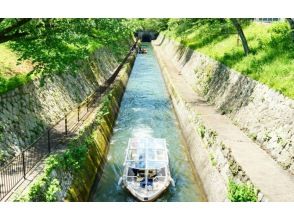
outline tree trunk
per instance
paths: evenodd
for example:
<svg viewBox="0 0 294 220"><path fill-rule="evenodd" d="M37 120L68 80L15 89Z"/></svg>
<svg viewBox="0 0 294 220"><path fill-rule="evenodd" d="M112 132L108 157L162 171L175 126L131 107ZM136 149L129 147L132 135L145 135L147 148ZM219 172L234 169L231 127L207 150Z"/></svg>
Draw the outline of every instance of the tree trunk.
<svg viewBox="0 0 294 220"><path fill-rule="evenodd" d="M243 47L246 57L249 54L250 50L248 45L247 40L244 34L243 30L241 26L236 18L232 18L230 19L235 27L240 38L242 42Z"/></svg>
<svg viewBox="0 0 294 220"><path fill-rule="evenodd" d="M293 42L294 40L294 20L291 18L286 18L286 20L287 20L289 24L291 29L291 34Z"/></svg>

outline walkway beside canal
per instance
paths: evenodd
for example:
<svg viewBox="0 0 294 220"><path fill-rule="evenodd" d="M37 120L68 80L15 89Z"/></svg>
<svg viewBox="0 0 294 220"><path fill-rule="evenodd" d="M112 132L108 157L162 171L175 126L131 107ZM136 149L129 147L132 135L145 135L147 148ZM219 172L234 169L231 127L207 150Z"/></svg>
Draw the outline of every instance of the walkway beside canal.
<svg viewBox="0 0 294 220"><path fill-rule="evenodd" d="M285 201L294 201L294 176L284 170L263 150L243 133L238 127L234 125L230 119L225 116L218 113L215 108L209 104L194 91L185 80L180 71L172 62L165 53L160 50L160 46L153 45L159 59L163 74L166 74L173 86L177 92L185 102L190 104L195 109L193 109L199 116L207 128L216 131L219 138L226 146L230 148L235 159L246 173L252 182L265 196L270 201Z"/></svg>

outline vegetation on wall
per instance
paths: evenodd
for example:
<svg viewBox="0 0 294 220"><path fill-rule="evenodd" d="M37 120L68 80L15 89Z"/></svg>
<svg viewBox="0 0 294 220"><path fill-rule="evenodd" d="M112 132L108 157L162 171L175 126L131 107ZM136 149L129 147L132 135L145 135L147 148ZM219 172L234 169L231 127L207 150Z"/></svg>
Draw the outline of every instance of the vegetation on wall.
<svg viewBox="0 0 294 220"><path fill-rule="evenodd" d="M233 181L234 180L229 180L228 185L228 199L232 202L256 202L257 200L257 191L253 186L249 184L239 183L239 184Z"/></svg>
<svg viewBox="0 0 294 220"><path fill-rule="evenodd" d="M58 195L62 190L60 178L61 177L66 179L63 181L70 181L70 177L79 171L84 166L86 155L88 148L92 142L91 136L90 138L86 139L84 144L80 144L77 139L72 141L64 152L60 152L52 155L47 158L45 162L45 166L43 174L36 180L30 188L27 194L23 197L17 200L22 201L32 201L36 202L43 201L50 202L58 200Z"/></svg>

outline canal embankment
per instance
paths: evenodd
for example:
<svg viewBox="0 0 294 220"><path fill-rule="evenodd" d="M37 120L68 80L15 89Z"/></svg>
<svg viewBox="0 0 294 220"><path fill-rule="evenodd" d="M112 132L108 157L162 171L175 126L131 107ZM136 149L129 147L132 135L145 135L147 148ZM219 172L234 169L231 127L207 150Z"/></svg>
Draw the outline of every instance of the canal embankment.
<svg viewBox="0 0 294 220"><path fill-rule="evenodd" d="M203 55L193 51L161 35L153 44L153 45L175 109L185 138L188 144L193 162L200 177L209 201L227 201L232 181L237 184L248 183L254 186L257 201L294 201L293 191L294 187L293 175L288 171L284 170L257 142L263 136L262 129L269 132L269 124L264 125L259 117L264 114L269 118L274 118L278 121L270 130L275 134L288 127L287 135L293 131L291 125L291 101L261 85L225 67L221 64ZM255 124L257 133L255 138L249 138L247 133L236 122L242 123L242 118L248 129ZM264 103L259 105L272 105L277 104L277 108L266 106L261 107L269 110L264 112L253 104ZM281 126L280 119L286 122ZM276 138L267 138L268 142ZM286 144L289 150L291 142ZM291 137L285 140L292 141ZM269 117L272 111L274 115ZM290 116L290 122L286 119ZM279 130L275 126L280 126Z"/></svg>
<svg viewBox="0 0 294 220"><path fill-rule="evenodd" d="M113 83L106 90L99 99L99 105L95 112L95 117L82 127L84 128L79 131L79 135L69 142L68 149L51 156L45 161L45 167L43 173L15 200L22 201L88 201L92 186L94 182L99 180L107 156L109 141L112 134L113 128L119 109L120 104L135 58L135 54L131 54L130 56L119 72Z"/></svg>

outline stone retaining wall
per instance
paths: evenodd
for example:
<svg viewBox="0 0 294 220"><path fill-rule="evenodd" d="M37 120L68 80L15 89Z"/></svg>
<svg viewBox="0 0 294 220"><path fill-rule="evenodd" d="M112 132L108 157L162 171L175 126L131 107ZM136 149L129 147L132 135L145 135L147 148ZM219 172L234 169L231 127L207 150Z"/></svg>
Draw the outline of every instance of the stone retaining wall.
<svg viewBox="0 0 294 220"><path fill-rule="evenodd" d="M57 180L60 188L54 195L57 198L53 201L73 201L77 202L88 201L93 184L100 179L103 169L108 151L109 143L118 113L120 105L131 71L135 59L135 55L131 55L125 65L123 66L114 82L103 94L101 98L101 102L96 110L94 118L82 127L84 128L79 131L79 136L74 141L77 147L85 145L89 137L92 141L88 146L86 154L81 157L84 162L78 170L66 170L58 168L54 168L50 173L46 173L46 166L45 168L40 176L34 180L26 190L17 197L15 201L29 201L32 199L29 195L34 191L34 185L40 183L40 180L44 180L43 174L51 180L50 185L53 179ZM48 189L42 189L37 193L46 194ZM37 198L33 198L33 201L44 201ZM58 152L57 154L61 155L65 152Z"/></svg>
<svg viewBox="0 0 294 220"><path fill-rule="evenodd" d="M249 78L204 55L190 49L162 35L157 38L157 42L164 53L178 67L179 71L191 85L195 91L196 91L217 107L218 111L222 114L225 114L253 140L272 156L283 168L289 170L294 175L294 101L274 91L265 85Z"/></svg>
<svg viewBox="0 0 294 220"><path fill-rule="evenodd" d="M109 142L111 137L113 128L119 111L119 108L128 80L135 58L133 54L129 59L129 60L124 66L121 70L116 80L112 86L105 93L104 97L108 97L110 101L107 106L108 114L103 115L101 120L97 121L93 121L82 133L81 138L81 143L88 135L94 137L94 143L89 149L86 159L85 165L73 178L72 183L68 189L66 195L64 199L66 201L87 201L90 195L91 189L96 179L101 177L104 163L107 155ZM102 102L100 110L97 111L97 117L101 110L103 104Z"/></svg>
<svg viewBox="0 0 294 220"><path fill-rule="evenodd" d="M92 55L88 62L85 63L79 74L75 75L69 73L65 73L60 75L55 75L45 78L43 85L41 85L41 79L37 79L23 86L0 96L0 164L24 148L29 146L44 130L45 128L54 124L62 118L68 112L74 108L88 96L96 90L98 85L102 84L111 74L118 65L117 59L107 49L100 49Z"/></svg>

